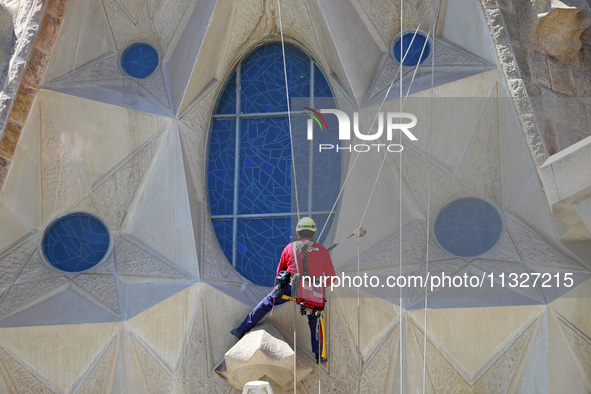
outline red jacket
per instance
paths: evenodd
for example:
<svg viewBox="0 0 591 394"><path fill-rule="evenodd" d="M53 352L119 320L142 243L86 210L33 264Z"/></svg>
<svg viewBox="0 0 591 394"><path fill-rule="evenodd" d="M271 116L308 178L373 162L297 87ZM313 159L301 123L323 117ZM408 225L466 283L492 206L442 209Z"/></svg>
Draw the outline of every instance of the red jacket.
<svg viewBox="0 0 591 394"><path fill-rule="evenodd" d="M307 251L307 263L309 274L318 277L324 275L328 277L331 276L336 276L333 264L328 251L321 245L314 242ZM292 245L290 242L283 250L277 270L277 274L283 270L287 270L292 274L298 272L303 276L303 270L300 251L296 249L297 251L299 266L297 270L294 264Z"/></svg>

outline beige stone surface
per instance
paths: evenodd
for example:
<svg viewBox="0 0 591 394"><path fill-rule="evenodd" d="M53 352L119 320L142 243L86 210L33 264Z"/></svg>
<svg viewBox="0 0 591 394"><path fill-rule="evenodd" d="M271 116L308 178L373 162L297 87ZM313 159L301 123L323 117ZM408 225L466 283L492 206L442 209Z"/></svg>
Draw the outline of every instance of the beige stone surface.
<svg viewBox="0 0 591 394"><path fill-rule="evenodd" d="M577 330L591 338L591 318L585 313L580 313L583 311L587 311L591 306L591 280L587 280L586 282L569 291L563 296L553 301L550 305L550 309L555 312L567 321Z"/></svg>
<svg viewBox="0 0 591 394"><path fill-rule="evenodd" d="M171 370L176 370L185 342L186 333L193 316L195 306L198 301L196 287L190 287L190 288L173 296L142 313L130 319L126 324L140 338L164 360Z"/></svg>
<svg viewBox="0 0 591 394"><path fill-rule="evenodd" d="M428 310L428 337L439 349L444 349L451 361L466 379L471 380L478 376L489 362L532 322L543 310L543 306L520 306L516 307L500 306L502 307L446 309L442 310ZM423 311L408 311L409 315L417 326L422 330L424 329Z"/></svg>
<svg viewBox="0 0 591 394"><path fill-rule="evenodd" d="M76 381L89 366L112 337L120 328L120 323L106 323L98 325L87 326L77 325L34 327L4 328L0 330L0 339L3 345L17 357L38 371L64 391L70 390Z"/></svg>
<svg viewBox="0 0 591 394"><path fill-rule="evenodd" d="M101 2L94 0L71 1L64 17L64 21L60 29L60 34L53 49L44 78L45 84L60 76L76 69L95 58L115 49L114 43L111 36L105 34Z"/></svg>
<svg viewBox="0 0 591 394"><path fill-rule="evenodd" d="M539 19L535 27L535 35L537 40L550 55L558 59L564 63L570 63L575 60L582 45L580 37L583 31L591 25L591 12L569 7L563 5L551 10L546 15L539 15Z"/></svg>
<svg viewBox="0 0 591 394"><path fill-rule="evenodd" d="M149 246L179 268L193 277L198 277L197 253L191 218L192 212L188 196L188 191L178 128L174 125L167 133L161 150L158 154L154 168L142 189L141 194L128 214L128 218L124 227L124 232L133 236L144 244ZM154 233L152 225L157 222L160 230Z"/></svg>
<svg viewBox="0 0 591 394"><path fill-rule="evenodd" d="M89 100L44 90L40 96L42 109L50 114L53 121L58 128L60 137L69 147L72 158L81 168L88 184L93 185L96 181L129 156L147 141L153 137L168 125L169 121L158 116L106 104L102 104ZM68 110L76 107L76 111Z"/></svg>

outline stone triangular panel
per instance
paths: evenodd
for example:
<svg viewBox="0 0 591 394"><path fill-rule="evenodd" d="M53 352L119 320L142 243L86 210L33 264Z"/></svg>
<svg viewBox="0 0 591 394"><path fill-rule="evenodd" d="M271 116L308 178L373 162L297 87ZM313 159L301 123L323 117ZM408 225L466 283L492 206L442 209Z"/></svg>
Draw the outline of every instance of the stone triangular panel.
<svg viewBox="0 0 591 394"><path fill-rule="evenodd" d="M182 152L179 136L177 128L173 127L166 140L153 170L142 189L142 193L126 225L125 233L147 245L192 277L198 277L197 253L190 205ZM159 232L154 232L153 223L158 223Z"/></svg>
<svg viewBox="0 0 591 394"><path fill-rule="evenodd" d="M554 313L550 312L547 319L548 325L548 350L549 368L547 372L549 376L549 391L552 393L564 391L567 386L570 392L582 393L591 391L588 386L582 373L581 366L563 329L562 324Z"/></svg>
<svg viewBox="0 0 591 394"><path fill-rule="evenodd" d="M572 350L572 352L576 358L576 363L580 370L581 375L584 379L588 390L591 389L591 338L586 336L562 318L558 317L556 320L559 324L562 333Z"/></svg>
<svg viewBox="0 0 591 394"><path fill-rule="evenodd" d="M470 387L467 382L462 376L447 359L427 337L427 347L426 356L423 351L422 357L426 359L425 364L430 382L435 392L470 392ZM424 349L424 340L425 342L424 332L412 322L409 322L411 329L413 338L408 339L417 341L419 349Z"/></svg>
<svg viewBox="0 0 591 394"><path fill-rule="evenodd" d="M62 138L62 134L55 124L51 114L42 103L41 108L41 140L42 146L41 150L42 166L41 172L42 188L42 210L43 222L46 223L55 216L66 211L83 199L88 193L88 187L81 175L80 170L75 164L74 148L66 138Z"/></svg>
<svg viewBox="0 0 591 394"><path fill-rule="evenodd" d="M0 316L3 316L19 308L31 303L37 303L45 299L50 296L52 292L62 285L67 283L66 277L58 277L54 278L17 285L12 286L5 295L0 304Z"/></svg>
<svg viewBox="0 0 591 394"><path fill-rule="evenodd" d="M212 281L220 283L242 283L246 281L235 269L229 262L221 249L210 225L205 225L204 227L203 259L200 263L200 279L208 281Z"/></svg>
<svg viewBox="0 0 591 394"><path fill-rule="evenodd" d="M152 16L156 13L164 2L166 0L148 0L148 5Z"/></svg>
<svg viewBox="0 0 591 394"><path fill-rule="evenodd" d="M143 112L131 110L117 105L107 104L74 96L46 90L43 95L43 109L50 113L55 124L62 133L60 137L66 141L70 141L73 147L72 154L73 161L77 163L83 174L88 185L93 185L132 155L146 143L154 138L169 123L169 119Z"/></svg>
<svg viewBox="0 0 591 394"><path fill-rule="evenodd" d="M28 237L0 256L0 286L10 286L20 273L26 263L33 255L39 244L39 237L34 235Z"/></svg>
<svg viewBox="0 0 591 394"><path fill-rule="evenodd" d="M66 73L77 69L96 58L106 53L115 46L111 37L105 33L100 7L102 8L101 2L84 0L69 3L60 28L57 40L51 51L51 56L44 77L43 85Z"/></svg>
<svg viewBox="0 0 591 394"><path fill-rule="evenodd" d="M161 8L155 14L153 11L156 5L149 4L156 2L153 0L149 0L148 4L154 25L154 27L159 36L161 48L165 49L163 56L168 62L168 54L173 50L185 28L191 14L196 5L194 1L190 0L186 0L168 1L163 4ZM170 21L176 21L173 23Z"/></svg>
<svg viewBox="0 0 591 394"><path fill-rule="evenodd" d="M0 239L2 240L2 244L0 244L0 251L4 251L11 247L15 243L16 243L28 233L34 230L31 224L15 213L4 203L0 200L0 223L2 223L2 227L0 227Z"/></svg>
<svg viewBox="0 0 591 394"><path fill-rule="evenodd" d="M434 62L436 66L488 66L488 64L483 60L457 47L447 40L440 38L436 40L435 49L433 56L435 57Z"/></svg>
<svg viewBox="0 0 591 394"><path fill-rule="evenodd" d="M118 3L125 12L130 19L133 24L136 24L143 4L145 3L145 0L117 0Z"/></svg>
<svg viewBox="0 0 591 394"><path fill-rule="evenodd" d="M364 362L364 369L361 378L361 392L372 392L379 393L392 392L394 388L395 371L397 371L397 363L399 359L399 344L400 340L399 333L399 323L383 340L372 357Z"/></svg>
<svg viewBox="0 0 591 394"><path fill-rule="evenodd" d="M369 360L371 355L378 349L380 343L384 341L386 337L397 323L400 312L399 307L381 299L364 296L357 298L357 291L352 289L342 289L339 293L338 303L340 310L348 328L349 333L356 347L360 345L361 349L362 360ZM360 331L358 333L358 324L361 324ZM360 343L358 341L360 337Z"/></svg>
<svg viewBox="0 0 591 394"><path fill-rule="evenodd" d="M428 156L425 156L411 148L405 149L402 159L403 177L418 205L426 218L428 207L427 201L429 198L430 204L431 222L434 221L435 210L446 202L448 198L447 191L453 180L453 177L434 162L431 163L430 196L429 193L429 179L428 175L429 169L429 161ZM399 160L394 160L396 167L399 168Z"/></svg>
<svg viewBox="0 0 591 394"><path fill-rule="evenodd" d="M145 379L147 387L148 387L155 392L176 392L176 382L174 378L150 353L142 342L133 335L131 335L132 341Z"/></svg>
<svg viewBox="0 0 591 394"><path fill-rule="evenodd" d="M120 238L115 247L116 262L117 272L121 275L137 276L155 278L170 278L187 279L186 275L180 272L149 252L124 238Z"/></svg>
<svg viewBox="0 0 591 394"><path fill-rule="evenodd" d="M479 258L470 264L477 268L479 276L484 272L485 274L485 286L491 286L490 275L492 274L494 279L492 285L502 289L506 294L507 299L512 299L511 295L514 291L540 303L545 303L543 295L538 287L542 281L538 279L535 288L533 285L534 276L531 281L527 283L528 287L514 286L508 285L516 273L518 278L523 278L530 275L530 272L523 263L511 263L486 260ZM504 283L500 276L504 274Z"/></svg>
<svg viewBox="0 0 591 394"><path fill-rule="evenodd" d="M5 328L0 329L0 339L2 343L9 351L29 365L62 390L69 391L80 377L91 365L104 348L109 344L110 340L120 325L119 323L103 323L105 324L49 326Z"/></svg>
<svg viewBox="0 0 591 394"><path fill-rule="evenodd" d="M175 371L183 351L193 312L198 301L197 288L193 286L175 295L128 320L127 325L143 343L153 351L166 365L169 371Z"/></svg>
<svg viewBox="0 0 591 394"><path fill-rule="evenodd" d="M69 72L50 82L48 86L52 87L65 86L78 86L82 83L91 81L100 82L121 80L126 78L122 72L118 65L118 57L116 53L108 52L77 68Z"/></svg>
<svg viewBox="0 0 591 394"><path fill-rule="evenodd" d="M528 227L518 222L506 214L505 219L505 225L511 237L515 243L520 255L525 263L534 270L538 270L550 267L568 269L578 271L585 270L585 267L574 259L562 252Z"/></svg>
<svg viewBox="0 0 591 394"><path fill-rule="evenodd" d="M426 277L433 277L435 276L440 277L444 275L452 277L453 275L459 276L468 264L465 260L458 258L453 258L453 259L434 261L430 261L428 265L428 271L425 263L421 264L420 269L412 273L418 275L425 279L425 283L430 284L436 283ZM426 286L420 288L417 284L417 287L409 286L410 290L407 294L412 296L411 304L413 308L421 307L416 304L425 299L426 290L429 291L428 297L436 296L437 292L445 288L449 290L449 286L436 287L432 290ZM450 289L458 291L457 297L462 297L462 289Z"/></svg>
<svg viewBox="0 0 591 394"><path fill-rule="evenodd" d="M94 189L91 195L96 206L102 214L101 216L112 231L116 231L120 228L122 221L133 198L143 178L146 173L158 146L160 141L160 133L157 136L148 142L134 153L125 163L118 168L100 184Z"/></svg>
<svg viewBox="0 0 591 394"><path fill-rule="evenodd" d="M585 282L580 284L559 298L550 303L550 309L557 313L585 336L591 338L591 321L587 312L591 310L591 278Z"/></svg>
<svg viewBox="0 0 591 394"><path fill-rule="evenodd" d="M73 278L73 281L104 304L118 315L120 313L119 300L116 282L114 275L97 274L93 273L91 274L83 274Z"/></svg>
<svg viewBox="0 0 591 394"><path fill-rule="evenodd" d="M510 392L511 386L516 384L516 377L520 365L527 360L527 350L533 335L539 322L533 322L530 327L517 338L514 341L486 371L473 385L474 392Z"/></svg>
<svg viewBox="0 0 591 394"><path fill-rule="evenodd" d="M127 46L134 42L147 42L159 47L160 39L149 14L148 7L144 5L145 0L130 0L134 6L133 10L132 18L126 13L124 8L120 6L119 0L103 0L104 7L109 25L119 53L123 52ZM127 0L121 0L121 3L129 1Z"/></svg>
<svg viewBox="0 0 591 394"><path fill-rule="evenodd" d="M479 195L486 196L500 206L502 205L501 184L501 170L500 161L497 104L497 97L493 95L489 97L484 105L480 118L476 124L474 133L458 167L456 173L457 177L464 183L470 187L472 191Z"/></svg>
<svg viewBox="0 0 591 394"><path fill-rule="evenodd" d="M497 243L492 249L485 253L479 256L479 258L490 260L502 261L509 262L521 262L521 257L520 257L516 247L507 230L503 229L500 239Z"/></svg>
<svg viewBox="0 0 591 394"><path fill-rule="evenodd" d="M26 282L35 281L53 278L64 275L55 269L50 268L48 264L43 260L41 248L37 248L20 273L16 281L16 284L21 284Z"/></svg>
<svg viewBox="0 0 591 394"><path fill-rule="evenodd" d="M90 368L88 374L83 379L74 391L76 393L99 392L110 392L113 388L113 382L117 360L117 356L119 344L119 337L117 336L112 339L110 343L101 353Z"/></svg>
<svg viewBox="0 0 591 394"><path fill-rule="evenodd" d="M531 340L532 344L527 356L521 375L516 377L513 387L517 388L517 393L523 394L530 393L550 394L550 390L549 373L550 375L548 344L548 313L544 312L536 332L532 335L536 336Z"/></svg>
<svg viewBox="0 0 591 394"><path fill-rule="evenodd" d="M521 335L541 313L543 306L504 306L500 307L439 309L431 309L428 313L428 333L430 339L445 355L467 382L471 382L480 375L490 360L498 358L498 352L512 342L516 336ZM424 312L421 310L409 312L418 326L422 329L424 323L423 316Z"/></svg>
<svg viewBox="0 0 591 394"><path fill-rule="evenodd" d="M57 391L57 387L47 382L43 382L42 379L37 372L33 372L29 367L25 367L22 361L16 359L0 347L0 359L11 382L17 390L25 388L30 392L41 393L54 393Z"/></svg>

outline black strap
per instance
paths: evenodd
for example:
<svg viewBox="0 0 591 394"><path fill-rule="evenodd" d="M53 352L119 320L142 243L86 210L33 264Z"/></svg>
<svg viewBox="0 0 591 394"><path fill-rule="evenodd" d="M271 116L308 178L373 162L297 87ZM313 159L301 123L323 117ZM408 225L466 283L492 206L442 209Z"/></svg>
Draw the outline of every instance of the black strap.
<svg viewBox="0 0 591 394"><path fill-rule="evenodd" d="M303 276L305 276L310 277L307 264L307 252L310 247L314 242L310 240L309 240L304 243L300 241L296 241L296 246L299 251L300 251L301 255L303 272ZM297 256L293 256L296 261L296 267L297 265Z"/></svg>

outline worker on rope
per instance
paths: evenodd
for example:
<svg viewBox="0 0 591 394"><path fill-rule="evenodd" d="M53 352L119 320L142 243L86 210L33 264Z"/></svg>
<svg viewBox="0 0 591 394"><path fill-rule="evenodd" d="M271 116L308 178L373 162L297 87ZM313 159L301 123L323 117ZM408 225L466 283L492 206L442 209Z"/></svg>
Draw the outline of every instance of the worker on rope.
<svg viewBox="0 0 591 394"><path fill-rule="evenodd" d="M283 250L277 270L277 285L246 317L239 327L234 329L230 332L239 339L250 330L276 305L280 305L291 300L297 302L300 306L301 313L307 315L310 329L312 350L315 355L316 362L323 362L327 359L322 357L325 353L319 343L319 339L325 338L322 331L317 337L317 328L320 332L324 328L319 326L319 317L323 311L326 300L323 286L313 286L314 281L317 284L324 281L307 280L313 277L330 278L336 275L330 256L326 248L319 244L314 242L314 238L317 228L314 220L308 217L304 217L298 221L296 228L299 240L288 244ZM292 288L296 289L297 294L292 295Z"/></svg>

